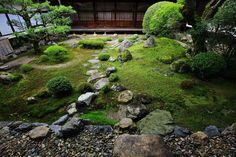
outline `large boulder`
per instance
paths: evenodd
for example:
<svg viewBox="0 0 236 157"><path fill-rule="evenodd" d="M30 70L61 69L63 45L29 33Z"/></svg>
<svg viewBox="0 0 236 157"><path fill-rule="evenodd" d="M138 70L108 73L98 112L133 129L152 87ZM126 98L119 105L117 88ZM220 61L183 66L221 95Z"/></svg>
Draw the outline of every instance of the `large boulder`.
<svg viewBox="0 0 236 157"><path fill-rule="evenodd" d="M32 139L37 139L44 138L48 135L49 129L47 126L39 126L35 128L29 132L29 137Z"/></svg>
<svg viewBox="0 0 236 157"><path fill-rule="evenodd" d="M109 80L107 78L103 78L99 80L94 84L95 89L100 90L107 85L109 85Z"/></svg>
<svg viewBox="0 0 236 157"><path fill-rule="evenodd" d="M144 117L148 114L148 111L145 105L141 104L137 102L132 102L134 103L130 103L127 107L127 117L132 119L134 120L138 120Z"/></svg>
<svg viewBox="0 0 236 157"><path fill-rule="evenodd" d="M170 112L164 110L160 110L158 109L152 112L144 118L138 122L138 127L141 132L141 134L148 134L163 135L163 136L168 134L172 132L174 129L173 123L173 119L170 113Z"/></svg>
<svg viewBox="0 0 236 157"><path fill-rule="evenodd" d="M155 47L156 45L156 41L154 36L150 36L144 43L144 47L147 48Z"/></svg>
<svg viewBox="0 0 236 157"><path fill-rule="evenodd" d="M130 102L133 98L133 94L130 90L126 90L122 92L121 92L118 97L118 102L122 103L126 103Z"/></svg>
<svg viewBox="0 0 236 157"><path fill-rule="evenodd" d="M160 136L150 135L131 135L123 134L117 138L114 145L113 156L114 157L172 157L172 154L169 152L162 139Z"/></svg>
<svg viewBox="0 0 236 157"><path fill-rule="evenodd" d="M207 127L206 127L204 131L208 136L209 137L211 138L212 137L221 135L220 134L220 133L217 127L212 125L211 125Z"/></svg>
<svg viewBox="0 0 236 157"><path fill-rule="evenodd" d="M68 121L61 127L60 134L61 137L70 137L75 135L79 133L84 127L84 125L83 120L77 117L74 117L72 118Z"/></svg>
<svg viewBox="0 0 236 157"><path fill-rule="evenodd" d="M88 92L84 94L83 94L78 98L78 102L82 102L89 106L91 103L91 102L93 99L97 94L98 93Z"/></svg>
<svg viewBox="0 0 236 157"><path fill-rule="evenodd" d="M118 46L119 52L124 52L126 50L128 50L126 49L130 47L134 44L133 43L126 39L120 44L119 48Z"/></svg>

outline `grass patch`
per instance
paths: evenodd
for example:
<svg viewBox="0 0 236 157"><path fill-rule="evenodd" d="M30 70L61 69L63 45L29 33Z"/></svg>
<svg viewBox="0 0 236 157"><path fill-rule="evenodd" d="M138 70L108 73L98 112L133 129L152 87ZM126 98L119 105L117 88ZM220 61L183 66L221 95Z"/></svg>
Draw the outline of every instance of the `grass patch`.
<svg viewBox="0 0 236 157"><path fill-rule="evenodd" d="M106 112L104 111L92 111L81 115L80 117L84 119L88 119L94 123L96 124L111 125L113 126L114 125L118 122L117 121L112 119L108 118Z"/></svg>

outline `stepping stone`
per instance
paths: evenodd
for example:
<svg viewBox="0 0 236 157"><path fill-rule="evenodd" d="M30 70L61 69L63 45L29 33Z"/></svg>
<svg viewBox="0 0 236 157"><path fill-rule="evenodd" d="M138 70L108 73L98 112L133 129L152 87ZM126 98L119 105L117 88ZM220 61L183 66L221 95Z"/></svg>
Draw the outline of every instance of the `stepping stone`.
<svg viewBox="0 0 236 157"><path fill-rule="evenodd" d="M93 74L88 78L87 82L91 83L92 82L98 79L104 78L106 76L101 73L95 73Z"/></svg>
<svg viewBox="0 0 236 157"><path fill-rule="evenodd" d="M107 78L103 78L101 79L94 84L94 87L98 90L100 90L105 86L109 84L109 80Z"/></svg>
<svg viewBox="0 0 236 157"><path fill-rule="evenodd" d="M85 67L88 67L90 65L86 63L82 65Z"/></svg>
<svg viewBox="0 0 236 157"><path fill-rule="evenodd" d="M92 59L87 61L92 64L96 64L100 62L98 59Z"/></svg>
<svg viewBox="0 0 236 157"><path fill-rule="evenodd" d="M91 69L98 69L102 66L100 64L96 64L92 66Z"/></svg>
<svg viewBox="0 0 236 157"><path fill-rule="evenodd" d="M99 72L97 71L99 70L90 70L86 72L86 75L92 75Z"/></svg>
<svg viewBox="0 0 236 157"><path fill-rule="evenodd" d="M99 54L94 54L91 56L97 57L98 55Z"/></svg>

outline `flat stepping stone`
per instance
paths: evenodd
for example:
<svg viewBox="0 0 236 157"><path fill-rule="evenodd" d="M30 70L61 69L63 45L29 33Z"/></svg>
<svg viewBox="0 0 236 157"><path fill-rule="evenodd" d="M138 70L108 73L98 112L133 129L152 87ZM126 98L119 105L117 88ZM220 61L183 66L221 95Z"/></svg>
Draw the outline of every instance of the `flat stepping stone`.
<svg viewBox="0 0 236 157"><path fill-rule="evenodd" d="M85 67L88 67L90 65L86 63L82 65Z"/></svg>
<svg viewBox="0 0 236 157"><path fill-rule="evenodd" d="M94 86L97 90L101 90L104 86L109 85L109 80L107 78L103 78L101 79L94 84Z"/></svg>
<svg viewBox="0 0 236 157"><path fill-rule="evenodd" d="M98 71L98 70L90 70L86 72L86 75L90 76L88 75L92 75L99 72Z"/></svg>
<svg viewBox="0 0 236 157"><path fill-rule="evenodd" d="M91 69L98 69L102 66L100 64L96 64L92 66Z"/></svg>
<svg viewBox="0 0 236 157"><path fill-rule="evenodd" d="M98 55L99 54L94 54L91 56L97 57Z"/></svg>
<svg viewBox="0 0 236 157"><path fill-rule="evenodd" d="M96 73L92 74L88 79L87 82L91 83L92 82L98 79L100 79L106 77L106 76L101 73Z"/></svg>
<svg viewBox="0 0 236 157"><path fill-rule="evenodd" d="M98 59L92 59L87 61L92 64L96 64L100 62Z"/></svg>

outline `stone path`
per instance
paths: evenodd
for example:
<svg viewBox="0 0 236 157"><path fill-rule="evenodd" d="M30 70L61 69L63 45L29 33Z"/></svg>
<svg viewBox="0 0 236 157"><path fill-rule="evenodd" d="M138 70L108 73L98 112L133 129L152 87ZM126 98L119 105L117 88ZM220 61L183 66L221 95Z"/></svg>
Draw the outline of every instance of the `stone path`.
<svg viewBox="0 0 236 157"><path fill-rule="evenodd" d="M16 67L22 65L23 64L27 64L36 59L36 57L26 56L22 56L24 57L20 57L12 61L10 61L2 65L2 66L6 66L10 68Z"/></svg>

